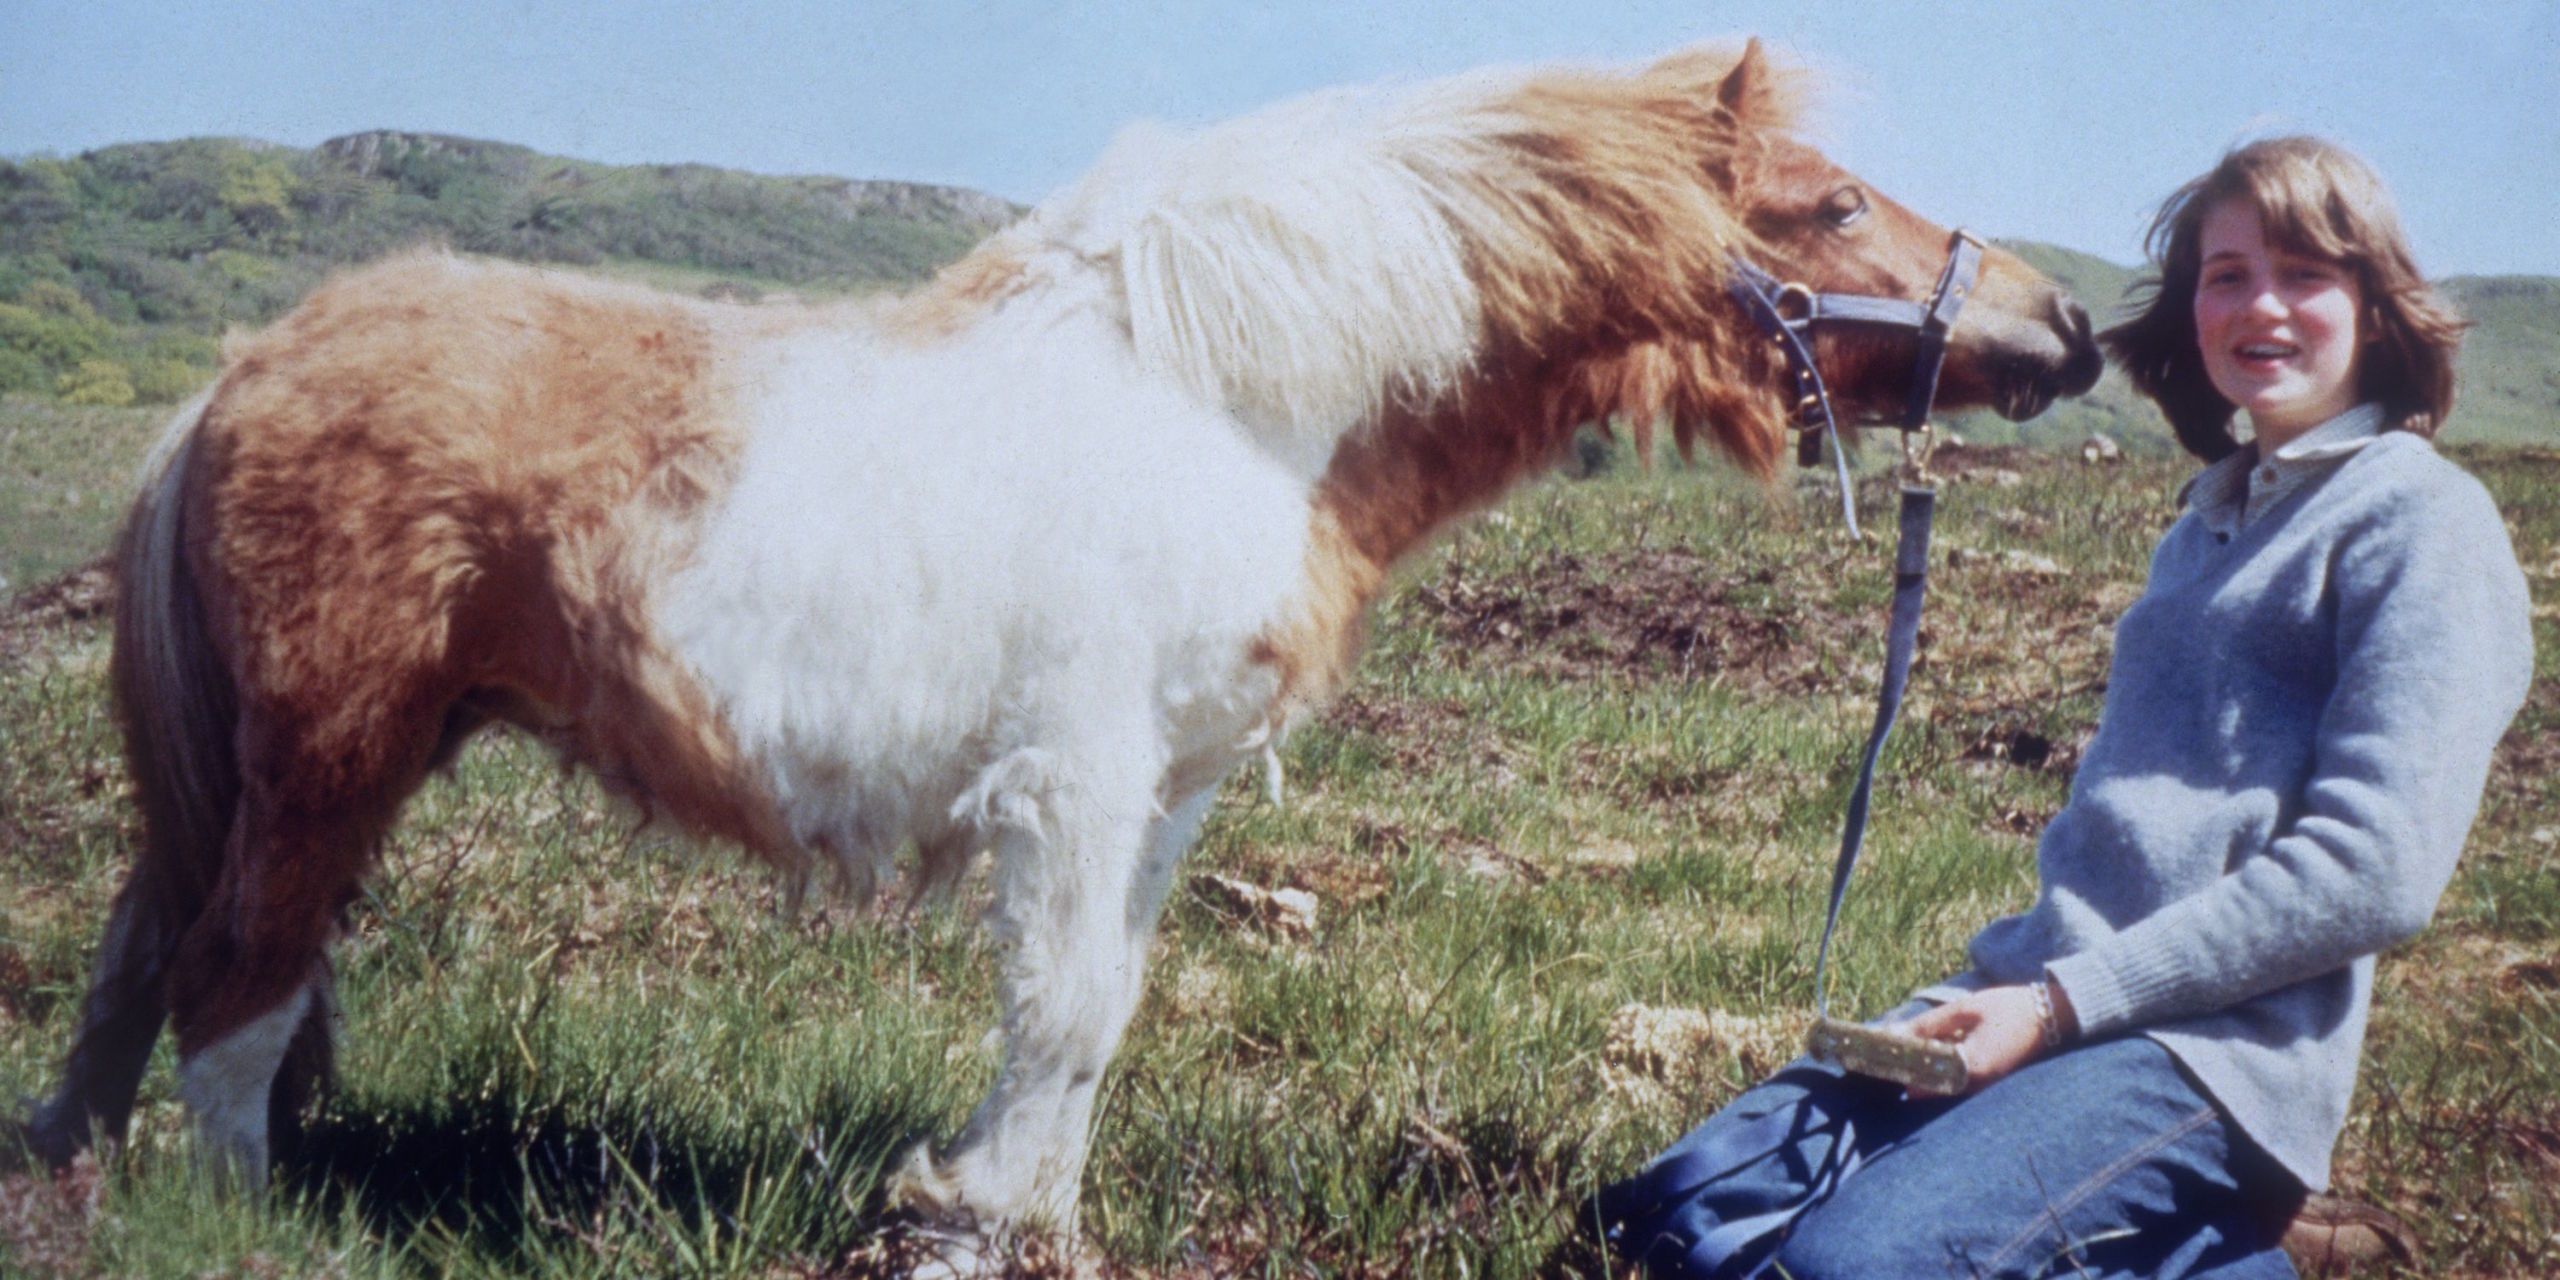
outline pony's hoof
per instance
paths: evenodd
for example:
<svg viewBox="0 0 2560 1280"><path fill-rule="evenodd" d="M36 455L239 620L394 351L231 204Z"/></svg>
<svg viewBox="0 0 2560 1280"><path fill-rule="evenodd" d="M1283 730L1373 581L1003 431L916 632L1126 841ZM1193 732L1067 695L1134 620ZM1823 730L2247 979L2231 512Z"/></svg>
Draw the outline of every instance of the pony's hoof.
<svg viewBox="0 0 2560 1280"><path fill-rule="evenodd" d="M0 1120L0 1173L29 1172L39 1168L59 1174L91 1146L87 1129L75 1131L68 1125L49 1123L45 1108L29 1100L22 1102L15 1116Z"/></svg>
<svg viewBox="0 0 2560 1280"><path fill-rule="evenodd" d="M933 1157L929 1142L919 1142L911 1147L887 1181L887 1203L893 1211L906 1213L919 1220L942 1227L976 1231L977 1215L967 1204L957 1181Z"/></svg>
<svg viewBox="0 0 2560 1280"><path fill-rule="evenodd" d="M980 1229L976 1215L966 1204L957 1183L933 1157L929 1142L920 1142L910 1149L887 1182L887 1200L894 1217L878 1238L850 1259L859 1274L904 1277L914 1280L944 1280L1001 1274L988 1234Z"/></svg>
<svg viewBox="0 0 2560 1280"><path fill-rule="evenodd" d="M852 1275L910 1280L966 1280L1003 1275L1001 1261L985 1237L973 1229L941 1225L910 1217L892 1221L877 1237L845 1257L845 1269Z"/></svg>
<svg viewBox="0 0 2560 1280"><path fill-rule="evenodd" d="M980 1276L1035 1280L1067 1280L1100 1274L1097 1258L1078 1248L1072 1236L1055 1236L1008 1221L987 1219L972 1205L959 1177L933 1156L928 1143L919 1143L908 1152L886 1184L891 1219L876 1239L846 1259L854 1274L926 1280L966 1280Z"/></svg>
<svg viewBox="0 0 2560 1280"><path fill-rule="evenodd" d="M1068 1242L1037 1232L1006 1231L992 1234L972 1228L941 1225L907 1217L892 1222L874 1240L846 1257L844 1269L852 1275L920 1280L1080 1280L1103 1274L1098 1258Z"/></svg>

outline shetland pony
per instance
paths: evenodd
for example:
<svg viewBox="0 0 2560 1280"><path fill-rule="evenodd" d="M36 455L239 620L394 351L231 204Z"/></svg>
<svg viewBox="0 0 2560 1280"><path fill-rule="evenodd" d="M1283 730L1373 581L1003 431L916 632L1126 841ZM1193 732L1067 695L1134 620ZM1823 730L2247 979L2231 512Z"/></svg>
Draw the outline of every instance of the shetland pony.
<svg viewBox="0 0 2560 1280"><path fill-rule="evenodd" d="M910 845L927 888L991 858L1005 1051L995 1086L947 1148L915 1151L899 1178L904 1202L962 1230L1073 1222L1095 1093L1135 1004L1156 916L1223 775L1274 745L1345 680L1387 573L1440 528L1549 464L1578 424L1622 420L1643 445L1658 422L1766 474L1787 438L1786 372L1724 288L1737 255L1819 290L1924 297L1948 238L1794 138L1788 82L1752 47L1681 52L1633 72L1531 71L1316 96L1204 131L1132 130L1084 178L905 298L833 309L734 308L536 270L418 253L335 279L265 333L234 342L218 382L173 422L125 530L111 678L147 837L110 915L62 1087L24 1127L29 1146L52 1161L124 1128L151 1045L171 1023L199 1145L254 1185L270 1138L326 1068L332 1010L325 950L401 803L478 728L501 721L538 735L658 818L868 895ZM2094 380L2098 361L2082 311L2014 257L1993 250L1951 340L1939 401L2026 417ZM1876 414L1899 407L1911 336L1827 330L1816 346L1839 401Z"/></svg>

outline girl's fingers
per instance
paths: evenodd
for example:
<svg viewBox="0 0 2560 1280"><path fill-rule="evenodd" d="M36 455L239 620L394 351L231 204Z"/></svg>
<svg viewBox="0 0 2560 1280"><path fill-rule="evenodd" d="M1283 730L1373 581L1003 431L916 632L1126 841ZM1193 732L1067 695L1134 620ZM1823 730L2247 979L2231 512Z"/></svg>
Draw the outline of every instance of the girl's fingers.
<svg viewBox="0 0 2560 1280"><path fill-rule="evenodd" d="M1908 1023L1906 1028L1909 1033L1920 1038L1938 1040L1950 1039L1973 1026L1978 1020L1979 1015L1962 1003L1952 1003L1934 1008Z"/></svg>

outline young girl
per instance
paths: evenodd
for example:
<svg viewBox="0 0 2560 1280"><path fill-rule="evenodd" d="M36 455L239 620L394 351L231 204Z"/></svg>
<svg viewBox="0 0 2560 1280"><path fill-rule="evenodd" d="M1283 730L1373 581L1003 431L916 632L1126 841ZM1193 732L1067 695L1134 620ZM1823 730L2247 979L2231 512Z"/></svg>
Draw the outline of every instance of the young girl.
<svg viewBox="0 0 2560 1280"><path fill-rule="evenodd" d="M1968 972L1918 993L1904 1029L1958 1046L1974 1081L1965 1097L1924 1098L1811 1061L1795 1064L1736 1100L1632 1180L1601 1192L1592 1209L1617 1250L1660 1274L1875 1280L1898 1276L2292 1276L2278 1234L2306 1191L2321 1189L2350 1098L2371 998L2374 955L2423 928L2447 883L2478 805L2493 747L2522 701L2532 668L2526 591L2498 512L2482 488L2429 445L2450 407L2460 322L2417 274L2388 194L2362 161L2317 138L2275 138L2241 147L2162 205L2149 240L2159 279L2142 311L2103 341L2207 467L2186 487L2183 514L2157 547L2145 593L2119 623L2105 707L2066 806L2041 837L2036 903L1975 936ZM2252 438L2234 439L2234 411L2247 413Z"/></svg>

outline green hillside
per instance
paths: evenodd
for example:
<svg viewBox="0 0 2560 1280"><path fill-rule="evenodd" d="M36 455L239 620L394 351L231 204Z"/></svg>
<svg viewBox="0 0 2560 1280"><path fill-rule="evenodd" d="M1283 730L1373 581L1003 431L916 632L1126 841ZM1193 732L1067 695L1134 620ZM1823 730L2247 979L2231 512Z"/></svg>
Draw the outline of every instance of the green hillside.
<svg viewBox="0 0 2560 1280"><path fill-rule="evenodd" d="M332 140L308 151L228 138L119 145L68 158L34 157L0 162L0 389L98 405L175 401L210 376L223 329L272 319L333 269L422 242L511 259L622 271L666 283L823 293L857 291L918 281L1020 210L983 193L917 184L753 175L696 165L614 166L548 156L520 146L433 135L375 131Z"/></svg>
<svg viewBox="0 0 2560 1280"><path fill-rule="evenodd" d="M2450 436L2466 441L2547 444L2560 439L2560 278L2523 276L2456 277L2446 282L2445 291L2474 325L2465 342L2459 372L2459 397Z"/></svg>

